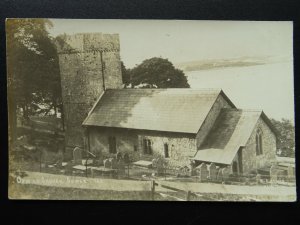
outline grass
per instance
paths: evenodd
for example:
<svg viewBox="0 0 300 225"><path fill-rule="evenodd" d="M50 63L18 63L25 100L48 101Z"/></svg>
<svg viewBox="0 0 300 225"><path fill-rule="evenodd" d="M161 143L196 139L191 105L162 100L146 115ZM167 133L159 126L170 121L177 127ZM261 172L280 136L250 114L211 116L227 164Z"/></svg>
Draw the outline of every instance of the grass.
<svg viewBox="0 0 300 225"><path fill-rule="evenodd" d="M19 184L15 182L9 184L9 199L22 199L55 200L119 200L142 201L150 201L152 200L150 191L122 191L100 190L87 189L71 188L66 188L35 185L36 184ZM260 201L280 201L280 199L275 196L266 196L244 195L231 194L209 193L198 193L201 194L197 196L193 195L190 197L190 201ZM182 192L167 192L161 193L155 192L154 199L156 201L171 201L186 200L186 193Z"/></svg>

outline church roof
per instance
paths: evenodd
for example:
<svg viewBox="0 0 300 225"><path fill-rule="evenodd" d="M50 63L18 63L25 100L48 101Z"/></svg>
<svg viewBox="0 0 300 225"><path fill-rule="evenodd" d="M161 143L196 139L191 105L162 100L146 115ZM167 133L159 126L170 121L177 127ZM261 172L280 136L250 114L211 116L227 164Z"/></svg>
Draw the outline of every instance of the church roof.
<svg viewBox="0 0 300 225"><path fill-rule="evenodd" d="M93 126L110 127L134 129L150 130L172 132L189 133L196 134L219 95L221 95L235 108L233 104L223 92L222 90L208 89L201 89L201 90L177 88L178 89L107 89L99 99L83 123L86 126Z"/></svg>
<svg viewBox="0 0 300 225"><path fill-rule="evenodd" d="M253 131L257 123L259 118L261 117L276 135L276 131L263 111L246 110L236 109L222 109L212 129L209 133L205 140L197 152L194 157L195 160L225 164L231 164L231 163L239 149L241 147L245 146Z"/></svg>

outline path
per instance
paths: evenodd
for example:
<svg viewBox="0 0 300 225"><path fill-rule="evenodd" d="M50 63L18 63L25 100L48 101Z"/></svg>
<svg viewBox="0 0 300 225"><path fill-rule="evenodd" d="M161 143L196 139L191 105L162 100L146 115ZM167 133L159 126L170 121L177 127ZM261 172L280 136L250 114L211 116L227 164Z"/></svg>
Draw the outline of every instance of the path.
<svg viewBox="0 0 300 225"><path fill-rule="evenodd" d="M45 186L51 186L69 188L73 188L90 189L101 190L124 191L150 191L151 183L150 181L142 181L124 180L112 179L90 178L71 176L25 171L29 175L17 181L20 183L33 184ZM230 185L207 183L174 182L170 181L164 181L160 180L158 186L154 189L159 192L169 192L171 191L162 187L159 185L164 185L187 191L188 190L197 193L213 193L230 194L253 195L263 195L286 196L292 196L296 199L296 187L276 186L248 186Z"/></svg>

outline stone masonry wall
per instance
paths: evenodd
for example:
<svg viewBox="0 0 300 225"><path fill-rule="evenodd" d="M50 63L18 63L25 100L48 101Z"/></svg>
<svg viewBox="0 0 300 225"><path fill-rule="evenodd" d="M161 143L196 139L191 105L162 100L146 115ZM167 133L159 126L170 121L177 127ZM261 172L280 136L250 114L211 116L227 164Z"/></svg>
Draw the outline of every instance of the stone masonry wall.
<svg viewBox="0 0 300 225"><path fill-rule="evenodd" d="M112 136L116 137L116 148L118 152L124 153L128 153L130 156L131 160L137 161L140 157L140 151L135 151L134 146L138 146L138 138L136 132L132 130L124 130L109 128L100 128L94 127L96 128L89 128L90 150L92 152L99 156L108 157L112 156L115 154L110 154L109 151L109 137Z"/></svg>
<svg viewBox="0 0 300 225"><path fill-rule="evenodd" d="M66 147L66 152L69 157L71 154L71 150L76 146L83 146L84 140L83 129L81 125L93 105L104 90L103 85L102 62L104 67L104 83L106 88L118 88L122 87L122 81L119 48L120 50L118 34L112 34L93 33L89 34L85 34L65 35L60 37L60 41L57 41L56 45L59 56L59 62L61 77L62 94L64 110L64 117L66 129L65 135Z"/></svg>
<svg viewBox="0 0 300 225"><path fill-rule="evenodd" d="M262 118L260 118L255 127L245 147L242 152L243 172L245 174L249 173L252 171L257 171L255 170L266 166L271 165L272 161L276 161L276 136L266 124ZM256 155L256 133L259 128L262 132L262 142L263 154L261 155Z"/></svg>
<svg viewBox="0 0 300 225"><path fill-rule="evenodd" d="M197 143L197 149L199 149L201 145L210 131L214 124L222 108L232 108L232 106L226 101L222 95L219 95L210 111L202 125L196 137Z"/></svg>
<svg viewBox="0 0 300 225"><path fill-rule="evenodd" d="M196 152L196 139L188 135L180 134L176 134L161 132L144 131L134 130L121 129L105 128L89 128L90 144L90 150L96 154L101 155L110 156L109 151L108 137L112 136L116 137L117 150L123 153L127 152L130 156L131 160L137 161L138 160L151 160L159 156L164 158L164 143L168 144L169 148L169 158L165 158L169 165L178 166L189 165L189 158L194 156ZM143 146L143 139L147 139L151 141L151 143L153 154L149 155L144 153Z"/></svg>
<svg viewBox="0 0 300 225"><path fill-rule="evenodd" d="M190 165L190 160L195 154L197 150L196 145L196 139L183 134L169 135L163 133L159 134L151 134L145 133L139 135L139 148L142 153L143 151L143 139L147 139L151 141L152 148L153 152L153 156L151 155L152 158L160 157L164 157L169 166L186 166ZM169 154L169 158L165 158L164 149L164 144L168 144ZM142 155L147 158L147 155Z"/></svg>

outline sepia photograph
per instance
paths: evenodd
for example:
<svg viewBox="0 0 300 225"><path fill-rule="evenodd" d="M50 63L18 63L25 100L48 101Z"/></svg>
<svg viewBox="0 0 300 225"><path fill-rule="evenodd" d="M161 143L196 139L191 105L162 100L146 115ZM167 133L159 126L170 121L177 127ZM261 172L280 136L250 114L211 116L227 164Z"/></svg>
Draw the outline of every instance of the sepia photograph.
<svg viewBox="0 0 300 225"><path fill-rule="evenodd" d="M146 201L208 201L251 202L296 202L294 92L293 21L245 21L189 20L69 19L25 18L6 19L7 86L9 153L8 199L69 200L123 200Z"/></svg>

